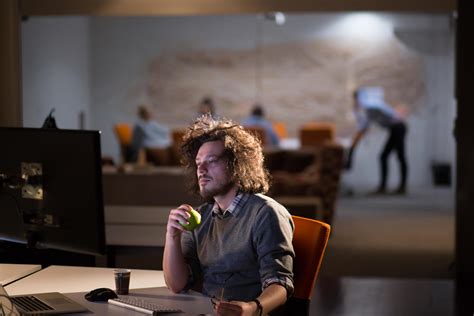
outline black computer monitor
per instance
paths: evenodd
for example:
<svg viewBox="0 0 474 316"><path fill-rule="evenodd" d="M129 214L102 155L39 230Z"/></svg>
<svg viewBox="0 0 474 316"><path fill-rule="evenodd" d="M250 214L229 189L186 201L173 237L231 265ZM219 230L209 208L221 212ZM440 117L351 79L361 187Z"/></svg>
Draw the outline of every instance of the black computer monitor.
<svg viewBox="0 0 474 316"><path fill-rule="evenodd" d="M105 236L101 162L100 131L23 128L0 128L0 240L24 243L36 248L48 248L95 255L105 254Z"/></svg>

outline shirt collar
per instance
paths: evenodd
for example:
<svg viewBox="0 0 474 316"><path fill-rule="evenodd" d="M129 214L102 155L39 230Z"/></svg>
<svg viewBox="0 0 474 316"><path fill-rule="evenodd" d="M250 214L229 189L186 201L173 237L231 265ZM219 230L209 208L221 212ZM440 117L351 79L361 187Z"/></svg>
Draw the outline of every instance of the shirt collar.
<svg viewBox="0 0 474 316"><path fill-rule="evenodd" d="M215 201L213 206L212 211L213 216L217 216L224 217L231 215L237 214L238 212L247 201L248 200L250 195L246 193L240 192L234 197L234 198L227 209L222 212L219 207L219 206Z"/></svg>

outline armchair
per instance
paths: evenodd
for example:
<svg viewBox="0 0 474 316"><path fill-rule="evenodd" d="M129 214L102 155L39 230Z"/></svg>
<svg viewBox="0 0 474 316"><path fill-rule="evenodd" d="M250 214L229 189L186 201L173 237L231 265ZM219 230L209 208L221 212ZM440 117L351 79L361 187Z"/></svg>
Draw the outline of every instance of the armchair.
<svg viewBox="0 0 474 316"><path fill-rule="evenodd" d="M295 216L292 216L295 225L295 229L293 237L293 245L295 253L295 258L293 266L294 278L294 295L286 302L284 315L304 315L309 316L309 307L316 280L322 263L329 238L331 226L323 222Z"/></svg>
<svg viewBox="0 0 474 316"><path fill-rule="evenodd" d="M331 223L334 216L337 196L339 188L340 176L343 164L343 150L342 146L332 143L328 143L320 146L308 147L297 150L277 150L265 152L265 163L272 177L272 184L268 194L277 200L281 200L284 205L292 211L299 204L303 203L305 208L312 207L318 207L323 221ZM292 197L292 201L285 204L288 197ZM301 203L294 203L297 198L301 198ZM308 216L306 217L317 218L314 216Z"/></svg>

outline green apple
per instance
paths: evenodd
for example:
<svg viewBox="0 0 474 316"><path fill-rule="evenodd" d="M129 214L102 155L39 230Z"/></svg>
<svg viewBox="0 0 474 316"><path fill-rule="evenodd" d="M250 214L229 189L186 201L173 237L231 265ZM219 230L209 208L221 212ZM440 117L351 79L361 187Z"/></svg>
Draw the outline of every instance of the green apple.
<svg viewBox="0 0 474 316"><path fill-rule="evenodd" d="M187 211L190 215L190 217L186 220L190 223L188 224L184 224L180 222L180 223L186 230L191 231L193 230L201 224L201 214L195 210L193 209L189 210L191 211Z"/></svg>

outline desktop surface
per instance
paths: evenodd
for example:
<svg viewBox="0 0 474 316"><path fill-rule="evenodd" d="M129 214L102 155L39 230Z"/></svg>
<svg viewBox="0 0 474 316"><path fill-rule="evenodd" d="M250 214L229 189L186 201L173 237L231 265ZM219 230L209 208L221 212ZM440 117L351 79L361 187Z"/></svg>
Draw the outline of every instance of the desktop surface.
<svg viewBox="0 0 474 316"><path fill-rule="evenodd" d="M22 278L40 270L41 270L41 265L23 264L6 264L0 263L0 284L7 285Z"/></svg>
<svg viewBox="0 0 474 316"><path fill-rule="evenodd" d="M453 302L454 284L452 280L413 279L373 278L343 277L327 277L321 276L317 282L309 308L308 315L367 315L367 311L372 315L453 315ZM92 289L103 287L115 288L112 268L98 268L59 266L51 266L15 282L5 287L9 295L51 292L60 292L92 311L97 315L144 315L140 313L106 303L98 303L85 300L84 295ZM175 294L166 288L162 271L152 270L136 270L132 269L132 273L129 296L135 297L159 304L183 310L185 315L213 314L212 305L209 298L193 291L187 294Z"/></svg>
<svg viewBox="0 0 474 316"><path fill-rule="evenodd" d="M5 287L9 295L15 295L35 293L58 292L64 293L79 292L88 292L96 288L105 287L115 289L115 285L113 268L80 267L64 266L56 266L52 265L23 279L17 281ZM143 288L148 288L165 286L163 271L131 269L130 289Z"/></svg>
<svg viewBox="0 0 474 316"><path fill-rule="evenodd" d="M112 305L105 302L89 302L83 296L94 288L107 287L115 290L114 268L73 267L69 266L50 266L44 269L15 282L5 287L9 295L15 295L36 293L57 292L62 293L88 309L98 315L144 315L125 308ZM122 297L134 297L158 304L183 310L179 315L213 314L212 305L209 298L197 292L192 292L185 294L174 294L165 287L163 271L131 269L130 294Z"/></svg>

